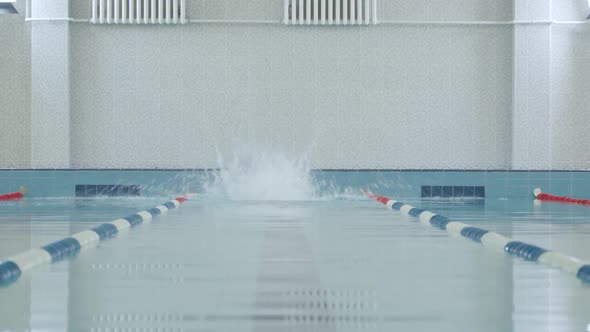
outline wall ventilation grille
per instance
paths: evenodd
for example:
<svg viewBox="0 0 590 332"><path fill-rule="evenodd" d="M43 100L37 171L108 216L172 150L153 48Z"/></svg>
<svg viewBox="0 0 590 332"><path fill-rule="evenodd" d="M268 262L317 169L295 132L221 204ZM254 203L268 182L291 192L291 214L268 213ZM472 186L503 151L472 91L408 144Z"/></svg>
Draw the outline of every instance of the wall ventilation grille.
<svg viewBox="0 0 590 332"><path fill-rule="evenodd" d="M186 17L186 0L92 0L92 9L91 22L97 24L183 24L187 22Z"/></svg>
<svg viewBox="0 0 590 332"><path fill-rule="evenodd" d="M421 188L421 198L457 198L480 199L486 197L485 192L485 186L440 186L423 185Z"/></svg>
<svg viewBox="0 0 590 332"><path fill-rule="evenodd" d="M119 197L140 196L141 194L139 185L75 185L75 197L99 197L104 196L115 197Z"/></svg>
<svg viewBox="0 0 590 332"><path fill-rule="evenodd" d="M292 25L362 25L377 24L377 0L284 0L284 23Z"/></svg>

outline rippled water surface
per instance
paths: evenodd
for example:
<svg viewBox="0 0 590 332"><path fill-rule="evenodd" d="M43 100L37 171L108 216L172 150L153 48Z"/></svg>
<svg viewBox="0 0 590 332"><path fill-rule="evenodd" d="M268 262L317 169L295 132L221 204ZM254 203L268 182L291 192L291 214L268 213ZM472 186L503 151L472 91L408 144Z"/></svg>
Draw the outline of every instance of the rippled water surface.
<svg viewBox="0 0 590 332"><path fill-rule="evenodd" d="M17 283L0 290L0 330L89 331L587 331L590 323L590 289L571 275L493 252L467 240L453 238L442 232L386 209L373 201L237 202L199 198L185 203L182 207L81 254L75 259L36 269L23 275ZM588 208L546 204L536 206L530 201L413 201L414 205L521 240L590 260L590 224ZM78 200L63 198L0 203L0 256L5 257L162 203L168 199Z"/></svg>

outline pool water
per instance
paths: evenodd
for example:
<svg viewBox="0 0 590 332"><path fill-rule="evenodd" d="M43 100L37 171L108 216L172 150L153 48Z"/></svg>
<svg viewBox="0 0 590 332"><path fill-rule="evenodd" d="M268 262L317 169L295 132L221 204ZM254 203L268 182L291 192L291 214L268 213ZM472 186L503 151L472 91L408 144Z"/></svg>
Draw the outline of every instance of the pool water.
<svg viewBox="0 0 590 332"><path fill-rule="evenodd" d="M267 201L237 201L197 198L168 213L81 254L77 258L28 271L13 285L0 289L0 331L337 331L586 331L590 322L590 288L571 275L494 252L465 239L452 238L448 234L387 209L372 200ZM588 208L549 204L534 205L532 201L502 200L414 200L407 203L474 225L590 261ZM80 199L62 198L0 203L0 257L5 257L58 240L72 234L162 203L170 198L128 199Z"/></svg>

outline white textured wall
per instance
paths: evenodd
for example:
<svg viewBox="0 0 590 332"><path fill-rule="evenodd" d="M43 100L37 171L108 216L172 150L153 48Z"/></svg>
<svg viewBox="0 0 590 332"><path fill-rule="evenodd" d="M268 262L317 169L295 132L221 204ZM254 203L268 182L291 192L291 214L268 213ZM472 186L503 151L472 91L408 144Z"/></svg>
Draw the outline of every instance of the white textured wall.
<svg viewBox="0 0 590 332"><path fill-rule="evenodd" d="M512 27L423 26L317 27L308 28L273 25L191 25L180 27L139 26L130 27L75 24L70 26L71 50L72 167L216 167L216 150L230 154L234 145L246 143L299 155L307 152L314 168L508 168L511 162L512 100ZM382 1L381 19L456 19L509 20L512 14L512 1ZM280 19L282 14L281 1L203 1L189 1L191 18ZM70 5L75 17L88 17L87 5Z"/></svg>
<svg viewBox="0 0 590 332"><path fill-rule="evenodd" d="M30 136L31 132L30 127L30 108L31 70L30 63L31 59L30 28L24 23L24 1L18 1L16 6L23 15L0 15L0 152L0 168L6 168L29 167L31 160Z"/></svg>
<svg viewBox="0 0 590 332"><path fill-rule="evenodd" d="M551 96L552 100L551 113L552 134L551 138L552 160L552 167L566 169L590 169L590 114L590 25L581 25L567 24L552 27L551 44L551 79L552 85ZM590 12L587 0L561 1L554 0L552 13L553 19L566 21L583 20Z"/></svg>
<svg viewBox="0 0 590 332"><path fill-rule="evenodd" d="M514 102L513 115L513 169L551 169L551 101L550 97L551 79L549 74L551 61L550 49L551 29L550 24L540 24L536 25L518 25L514 27L514 91L513 98ZM551 17L550 0L515 0L515 21L548 21Z"/></svg>
<svg viewBox="0 0 590 332"><path fill-rule="evenodd" d="M61 126L69 126L68 118L50 126L71 102L71 166L90 167L214 167L217 149L228 154L235 144L253 144L297 154L308 152L314 167L366 168L521 168L590 169L590 149L586 148L589 114L590 26L565 24L506 27L414 26L382 26L363 28L305 28L270 25L192 25L180 27L122 27L69 24L71 40L60 42L72 44L70 64L53 61L61 54L50 54L55 23L23 23L23 16L3 16L0 22L0 98L0 167L30 167L32 154L46 161L54 157L48 167L68 166L68 147L40 137L62 135ZM588 13L587 0L442 1L402 0L380 2L381 20L498 20L523 19L583 20ZM282 13L281 0L230 1L190 0L189 17L200 19L251 19L280 20ZM52 92L57 74L40 79L36 70L44 67L49 74L56 64L65 71L72 84L69 101ZM69 1L71 17L88 18L90 1ZM59 145L63 159L50 148ZM31 91L31 71L36 88ZM31 45L38 55L31 59ZM17 3L24 13L24 0ZM52 47L58 53L63 47Z"/></svg>
<svg viewBox="0 0 590 332"><path fill-rule="evenodd" d="M513 168L520 169L590 169L590 148L588 148L590 115L590 24L571 24L567 21L583 21L590 12L587 0L515 0L515 16L517 20L555 20L557 24L520 25L515 27L514 93Z"/></svg>

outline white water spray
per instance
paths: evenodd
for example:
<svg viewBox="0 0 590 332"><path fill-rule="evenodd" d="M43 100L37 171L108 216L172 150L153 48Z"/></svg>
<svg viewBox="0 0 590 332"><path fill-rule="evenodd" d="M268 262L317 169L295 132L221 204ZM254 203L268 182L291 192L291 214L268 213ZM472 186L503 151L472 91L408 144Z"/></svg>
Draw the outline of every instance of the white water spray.
<svg viewBox="0 0 590 332"><path fill-rule="evenodd" d="M232 159L226 162L220 157L218 162L220 170L215 174L213 182L205 190L211 196L221 196L232 200L245 201L306 201L318 199L318 194L309 173L310 169L305 158L293 159L281 153L271 152L262 152L247 148L243 148L234 153Z"/></svg>

